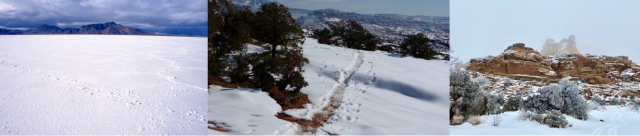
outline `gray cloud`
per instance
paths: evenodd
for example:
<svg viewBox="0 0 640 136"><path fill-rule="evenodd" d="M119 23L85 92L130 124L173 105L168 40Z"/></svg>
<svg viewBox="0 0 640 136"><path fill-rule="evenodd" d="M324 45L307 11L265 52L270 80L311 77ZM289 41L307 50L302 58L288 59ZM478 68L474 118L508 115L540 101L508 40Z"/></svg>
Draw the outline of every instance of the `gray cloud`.
<svg viewBox="0 0 640 136"><path fill-rule="evenodd" d="M58 26L62 28L71 27L78 27L84 25L96 23L115 22L123 25L156 30L167 29L175 29L180 28L187 29L202 28L206 34L207 14L207 2L203 0L8 0L0 1L0 26L7 28L33 28L45 24Z"/></svg>

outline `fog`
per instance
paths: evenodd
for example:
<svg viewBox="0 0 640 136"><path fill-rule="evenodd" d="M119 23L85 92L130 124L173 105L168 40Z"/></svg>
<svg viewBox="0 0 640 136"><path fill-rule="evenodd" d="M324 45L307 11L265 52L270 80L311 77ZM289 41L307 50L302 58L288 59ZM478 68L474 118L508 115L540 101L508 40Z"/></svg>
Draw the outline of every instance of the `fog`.
<svg viewBox="0 0 640 136"><path fill-rule="evenodd" d="M559 54L568 54L573 53L580 54L580 53L576 45L575 39L575 35L570 35L568 39L564 38L557 43L552 39L550 38L546 41L540 53L545 56L549 56Z"/></svg>

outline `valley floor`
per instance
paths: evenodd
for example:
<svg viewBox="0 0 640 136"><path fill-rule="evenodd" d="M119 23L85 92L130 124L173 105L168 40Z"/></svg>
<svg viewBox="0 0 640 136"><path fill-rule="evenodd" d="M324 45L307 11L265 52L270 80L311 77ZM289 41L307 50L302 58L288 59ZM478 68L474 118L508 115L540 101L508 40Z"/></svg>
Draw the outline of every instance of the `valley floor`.
<svg viewBox="0 0 640 136"><path fill-rule="evenodd" d="M5 35L0 37L0 105L0 135L41 135L50 134L63 135L80 134L87 135L106 134L110 135L141 134L199 135L206 134L206 78L207 73L206 38L150 36L96 35Z"/></svg>

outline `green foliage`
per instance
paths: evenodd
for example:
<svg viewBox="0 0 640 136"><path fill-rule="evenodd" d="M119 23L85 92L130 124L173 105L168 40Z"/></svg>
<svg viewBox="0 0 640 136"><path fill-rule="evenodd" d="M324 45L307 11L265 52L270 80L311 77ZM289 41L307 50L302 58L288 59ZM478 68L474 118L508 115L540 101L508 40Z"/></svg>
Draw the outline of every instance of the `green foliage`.
<svg viewBox="0 0 640 136"><path fill-rule="evenodd" d="M377 46L380 42L379 38L378 38L367 30L360 24L356 21L352 20L346 21L342 20L338 22L329 26L331 30L331 36L336 37L340 40L342 40L343 46L349 48L362 50L375 51Z"/></svg>
<svg viewBox="0 0 640 136"><path fill-rule="evenodd" d="M241 60L234 60L234 56L243 54L246 50L246 43L251 41L250 35L251 31L248 22L252 20L253 14L248 7L241 8L226 0L215 0L213 1L209 1L209 39L208 38L209 45L208 58L209 68L209 76L218 76L233 73L236 79L246 80L246 75L238 75L243 70L247 70L246 66L244 62L236 62Z"/></svg>
<svg viewBox="0 0 640 136"><path fill-rule="evenodd" d="M510 97L507 101L505 105L503 107L503 112L506 111L517 111L519 107L520 103L522 99L522 98L518 96L514 96L516 97Z"/></svg>
<svg viewBox="0 0 640 136"><path fill-rule="evenodd" d="M421 33L416 35L411 35L406 38L400 46L400 47L403 51L404 56L405 55L411 55L415 57L420 58L426 59L428 60L433 58L437 53L437 52L427 47L430 40L424 35Z"/></svg>
<svg viewBox="0 0 640 136"><path fill-rule="evenodd" d="M271 57L276 57L277 46L282 46L297 47L304 43L304 38L302 29L299 25L295 23L295 19L291 15L288 8L282 5L279 5L273 2L271 3L262 5L261 10L255 14L255 20L252 25L253 29L252 34L251 32L253 38L258 40L261 43L267 43L271 48ZM285 47L283 47L283 51L287 51Z"/></svg>
<svg viewBox="0 0 640 136"><path fill-rule="evenodd" d="M564 128L568 123L568 122L559 110L553 110L551 111L546 111L547 118L545 120L549 127Z"/></svg>
<svg viewBox="0 0 640 136"><path fill-rule="evenodd" d="M313 35L317 38L319 43L326 44L331 44L330 37L331 39L331 34L330 30L329 30L326 28L322 29L324 30L314 30Z"/></svg>

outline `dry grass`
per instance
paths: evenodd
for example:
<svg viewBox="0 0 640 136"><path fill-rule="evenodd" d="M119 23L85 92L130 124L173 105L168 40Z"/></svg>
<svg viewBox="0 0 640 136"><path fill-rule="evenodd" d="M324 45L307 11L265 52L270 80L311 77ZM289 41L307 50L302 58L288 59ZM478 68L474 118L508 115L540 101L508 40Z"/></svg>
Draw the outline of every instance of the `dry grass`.
<svg viewBox="0 0 640 136"><path fill-rule="evenodd" d="M214 130L222 132L229 132L229 130L222 128L223 126L226 127L231 127L223 122L219 124L213 121L208 121L208 124L214 125L212 126L208 126L208 128Z"/></svg>
<svg viewBox="0 0 640 136"><path fill-rule="evenodd" d="M481 124L483 122L480 118L480 117L476 115L474 115L470 116L467 120L467 122L468 122L475 126L476 125Z"/></svg>
<svg viewBox="0 0 640 136"><path fill-rule="evenodd" d="M310 103L306 94L301 93L297 93L297 100L292 100L290 96L289 95L290 92L288 90L284 90L280 91L277 87L273 87L268 95L272 98L280 105L283 111L285 111L289 109L295 109L304 108L302 105Z"/></svg>

